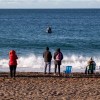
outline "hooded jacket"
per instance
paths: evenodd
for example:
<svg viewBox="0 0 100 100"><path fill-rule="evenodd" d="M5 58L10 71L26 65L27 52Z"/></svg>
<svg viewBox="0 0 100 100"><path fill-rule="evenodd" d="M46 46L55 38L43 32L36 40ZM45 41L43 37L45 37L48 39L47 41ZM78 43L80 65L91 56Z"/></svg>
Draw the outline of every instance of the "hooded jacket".
<svg viewBox="0 0 100 100"><path fill-rule="evenodd" d="M57 49L55 53L54 54L54 60L55 60L54 63L60 65L61 65L61 62L63 58L63 55L61 51L59 50L61 49ZM60 54L61 57L59 61L57 59L56 61L56 57L60 52Z"/></svg>
<svg viewBox="0 0 100 100"><path fill-rule="evenodd" d="M18 58L15 51L13 50L12 49L9 53L9 65L17 65L17 60Z"/></svg>

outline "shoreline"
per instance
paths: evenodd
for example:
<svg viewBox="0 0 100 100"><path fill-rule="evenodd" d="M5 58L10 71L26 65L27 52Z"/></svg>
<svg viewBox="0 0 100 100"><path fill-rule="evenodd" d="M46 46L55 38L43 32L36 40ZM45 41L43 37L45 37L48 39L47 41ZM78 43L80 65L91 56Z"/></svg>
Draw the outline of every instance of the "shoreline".
<svg viewBox="0 0 100 100"><path fill-rule="evenodd" d="M34 77L32 78L37 77L37 78L40 77L44 77L42 78L49 77L47 78L51 77L56 78L56 77L63 78L100 78L100 73L98 72L97 72L93 74L86 74L82 72L73 72L69 74L64 74L66 73L61 72L61 74L59 77L58 72L55 76L53 72L52 71L49 75L48 73L44 74L43 72L16 72L16 78L23 77ZM10 72L0 72L0 77L3 77L10 78Z"/></svg>
<svg viewBox="0 0 100 100"><path fill-rule="evenodd" d="M72 73L73 77L69 75L69 77L65 76L55 76L52 72L49 76L48 74L44 75L44 73L36 72L17 72L16 74L16 78L14 79L9 77L9 73L7 72L0 72L0 100L100 100L100 75L99 73L97 73L93 75L88 75L84 76L84 74L82 73ZM78 74L81 77L77 77ZM89 76L90 77L85 77L87 76ZM99 77L97 77L98 75Z"/></svg>

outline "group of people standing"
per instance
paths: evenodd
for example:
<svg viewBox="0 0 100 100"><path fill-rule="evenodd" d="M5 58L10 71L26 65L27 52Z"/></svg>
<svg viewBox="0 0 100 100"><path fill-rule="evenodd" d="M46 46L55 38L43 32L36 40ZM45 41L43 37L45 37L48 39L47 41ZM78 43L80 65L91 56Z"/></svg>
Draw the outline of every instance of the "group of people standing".
<svg viewBox="0 0 100 100"><path fill-rule="evenodd" d="M12 49L9 53L9 63L10 75L11 79L13 76L15 79L17 65L17 60L18 58L16 52L13 50ZM49 67L49 75L51 72L51 65L52 55L50 51L49 52L49 47L46 47L46 49L44 53L43 52L43 56L45 64L45 68L44 72L46 75L47 71L46 73L47 70L47 67ZM60 68L61 62L63 58L63 54L61 52L59 47L55 53L54 52L54 57L55 63L54 61L55 65L55 75L57 71L57 66L58 68L58 74L60 77Z"/></svg>
<svg viewBox="0 0 100 100"><path fill-rule="evenodd" d="M63 58L63 55L61 51L60 52L60 48L58 48L54 54L54 58L53 56L54 60L55 67L54 71L55 73L53 74L56 74L57 70L57 66L58 68L58 74L60 77L60 68L61 62ZM52 55L50 51L49 52L49 47L46 47L46 50L43 54L43 56L45 64L45 69L44 73L46 74L47 66L49 67L49 72L50 74L51 65ZM85 74L94 74L94 72L96 68L96 64L92 57L91 57L87 64L85 71Z"/></svg>
<svg viewBox="0 0 100 100"><path fill-rule="evenodd" d="M49 52L49 47L46 47L46 49L44 53L43 52L43 56L45 64L45 68L44 72L46 75L47 71L46 73L47 67L48 65L49 69L49 73L48 71L49 75L51 72L51 62L52 58L54 58L55 70L54 71L56 75L57 72L57 66L58 68L58 74L60 77L60 68L61 62L63 58L63 55L61 51L60 52L60 48L58 48L54 54L54 57L52 57L52 55L50 51Z"/></svg>
<svg viewBox="0 0 100 100"><path fill-rule="evenodd" d="M60 66L63 59L63 55L61 51L60 52L60 48L59 48L55 51L53 58L52 55L50 51L48 46L47 48L46 46L46 49L43 53L44 62L45 62L44 70L44 74L48 73L47 72L47 66L49 70L48 71L49 75L51 72L51 63L52 57L54 60L54 66L55 64L54 73L56 76L57 72L57 67L58 69L58 76L60 76ZM18 58L16 52L13 50L12 49L9 53L9 62L10 76L15 78L17 65L17 60ZM88 65L86 67L85 73L88 74L93 74L95 69L96 64L91 57L89 61L88 60Z"/></svg>

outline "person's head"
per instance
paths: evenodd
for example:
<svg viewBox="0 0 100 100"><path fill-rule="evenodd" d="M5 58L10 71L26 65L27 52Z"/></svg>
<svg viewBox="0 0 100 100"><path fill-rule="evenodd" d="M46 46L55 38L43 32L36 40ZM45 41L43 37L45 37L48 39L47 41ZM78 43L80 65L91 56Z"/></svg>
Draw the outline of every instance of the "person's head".
<svg viewBox="0 0 100 100"><path fill-rule="evenodd" d="M90 60L93 61L93 58L91 56Z"/></svg>
<svg viewBox="0 0 100 100"><path fill-rule="evenodd" d="M16 54L15 50L10 50L9 54Z"/></svg>
<svg viewBox="0 0 100 100"><path fill-rule="evenodd" d="M58 47L57 52L60 52L60 48L59 49Z"/></svg>
<svg viewBox="0 0 100 100"><path fill-rule="evenodd" d="M49 47L46 47L46 50L49 50Z"/></svg>

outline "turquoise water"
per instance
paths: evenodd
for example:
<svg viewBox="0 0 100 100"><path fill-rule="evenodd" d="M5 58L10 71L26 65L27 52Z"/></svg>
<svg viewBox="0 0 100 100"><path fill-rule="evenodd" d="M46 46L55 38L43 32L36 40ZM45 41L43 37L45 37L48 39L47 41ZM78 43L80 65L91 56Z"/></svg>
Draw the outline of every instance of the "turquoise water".
<svg viewBox="0 0 100 100"><path fill-rule="evenodd" d="M85 66L86 66L87 62L92 55L93 59L97 62L97 67L99 67L100 63L100 34L100 9L50 9L32 9L26 10L28 9L20 10L22 9L14 10L15 9L9 10L7 9L3 10L4 9L0 10L0 62L1 68L8 68L8 56L9 50L14 49L17 53L19 58L18 63L19 72L20 71L37 71L36 68L41 69L38 71L43 71L44 67L44 63L43 61L42 54L45 49L46 46L49 46L52 53L52 56L56 48L60 47L64 55L64 59L62 65L62 70L63 70L65 66L69 65L73 66L73 71L77 70L78 68L78 71L84 70ZM51 26L53 32L50 34L46 33L46 27ZM54 65L52 59L52 69ZM29 69L34 69L32 70Z"/></svg>

